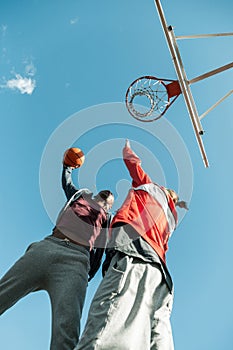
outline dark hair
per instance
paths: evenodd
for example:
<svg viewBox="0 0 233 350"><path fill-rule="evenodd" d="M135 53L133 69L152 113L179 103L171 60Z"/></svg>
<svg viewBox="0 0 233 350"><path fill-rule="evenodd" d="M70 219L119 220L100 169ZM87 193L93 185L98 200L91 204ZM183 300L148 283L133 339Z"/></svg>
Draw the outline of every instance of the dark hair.
<svg viewBox="0 0 233 350"><path fill-rule="evenodd" d="M113 197L113 193L109 190L104 190L100 191L95 197L94 196L95 200L106 200L111 194Z"/></svg>

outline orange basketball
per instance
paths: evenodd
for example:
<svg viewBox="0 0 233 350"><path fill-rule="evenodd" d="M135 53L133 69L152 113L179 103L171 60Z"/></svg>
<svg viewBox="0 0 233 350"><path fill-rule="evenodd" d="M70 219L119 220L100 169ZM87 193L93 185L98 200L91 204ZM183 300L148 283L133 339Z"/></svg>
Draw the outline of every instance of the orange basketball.
<svg viewBox="0 0 233 350"><path fill-rule="evenodd" d="M81 149L73 147L68 149L67 149L64 154L63 160L63 164L67 166L73 167L77 168L82 166L85 160L85 156Z"/></svg>

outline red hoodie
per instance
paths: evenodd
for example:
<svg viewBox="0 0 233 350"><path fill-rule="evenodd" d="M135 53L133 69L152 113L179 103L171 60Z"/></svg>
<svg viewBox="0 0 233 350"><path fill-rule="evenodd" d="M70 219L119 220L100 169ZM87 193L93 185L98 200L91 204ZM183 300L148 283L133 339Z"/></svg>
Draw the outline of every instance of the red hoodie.
<svg viewBox="0 0 233 350"><path fill-rule="evenodd" d="M123 159L132 179L132 188L129 192L124 202L112 220L111 227L118 222L124 222L130 224L151 246L156 252L165 264L166 262L165 254L168 248L168 240L171 234L174 230L177 224L177 214L174 203L171 197L164 192L164 188L154 183L141 167L141 159L128 147L124 147L123 152Z"/></svg>

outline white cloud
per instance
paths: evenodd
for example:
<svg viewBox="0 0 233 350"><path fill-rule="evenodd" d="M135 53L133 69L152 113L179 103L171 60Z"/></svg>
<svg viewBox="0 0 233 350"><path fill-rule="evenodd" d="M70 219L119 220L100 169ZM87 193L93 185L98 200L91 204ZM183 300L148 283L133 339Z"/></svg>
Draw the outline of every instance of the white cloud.
<svg viewBox="0 0 233 350"><path fill-rule="evenodd" d="M36 86L36 80L34 79L33 78L36 72L36 68L33 63L34 62L27 60L22 61L25 66L24 69L25 73L24 76L15 72L15 68L13 67L10 73L14 75L14 78L10 79L7 79L4 77L1 78L2 84L0 84L0 89L17 90L22 94L26 94L31 95L33 92Z"/></svg>
<svg viewBox="0 0 233 350"><path fill-rule="evenodd" d="M36 81L33 79L25 77L23 78L20 74L16 74L15 77L15 78L8 80L5 85L1 86L12 90L19 90L21 94L26 94L24 93L31 95L34 90L36 86Z"/></svg>
<svg viewBox="0 0 233 350"><path fill-rule="evenodd" d="M15 68L16 67L12 67L10 74L14 76L13 77L12 79L7 78L3 76L4 77L0 77L0 89L17 90L22 94L26 94L31 95L33 92L36 86L36 80L32 78L35 76L36 72L36 68L33 62L33 61L32 57L27 57L22 60L22 63L24 67L24 71L23 75L16 73ZM8 59L7 58L7 49L6 47L2 47L0 51L0 57L4 63L10 64L10 60ZM1 25L0 23L0 36L4 37L6 33L7 29L7 25Z"/></svg>

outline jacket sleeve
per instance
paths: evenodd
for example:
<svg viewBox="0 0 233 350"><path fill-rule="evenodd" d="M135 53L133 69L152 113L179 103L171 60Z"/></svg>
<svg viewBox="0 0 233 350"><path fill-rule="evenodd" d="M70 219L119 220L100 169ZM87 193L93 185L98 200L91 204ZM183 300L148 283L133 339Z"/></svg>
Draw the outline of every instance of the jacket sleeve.
<svg viewBox="0 0 233 350"><path fill-rule="evenodd" d="M67 166L63 165L62 176L62 187L65 193L67 200L68 200L76 193L78 189L74 186L72 179L72 168Z"/></svg>
<svg viewBox="0 0 233 350"><path fill-rule="evenodd" d="M108 234L108 230L110 225L111 219L112 218L110 214L108 214L108 217L103 226L100 233L95 242L95 248L91 250L90 255L90 262L89 281L94 277L94 276L99 269L101 265L102 260L105 250L107 243Z"/></svg>
<svg viewBox="0 0 233 350"><path fill-rule="evenodd" d="M112 248L107 248L105 252L105 257L104 261L102 265L102 277L104 277L107 271L108 270L111 263L111 261L116 252L117 251Z"/></svg>
<svg viewBox="0 0 233 350"><path fill-rule="evenodd" d="M142 185L142 184L151 183L152 181L149 176L145 173L141 166L141 161L139 157L134 153L130 147L124 147L123 150L123 159L132 179L132 186L135 187Z"/></svg>
<svg viewBox="0 0 233 350"><path fill-rule="evenodd" d="M89 277L88 282L93 278L99 269L101 264L102 259L105 249L103 248L95 248L90 251L90 266Z"/></svg>

